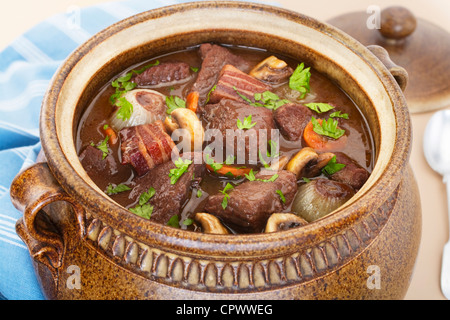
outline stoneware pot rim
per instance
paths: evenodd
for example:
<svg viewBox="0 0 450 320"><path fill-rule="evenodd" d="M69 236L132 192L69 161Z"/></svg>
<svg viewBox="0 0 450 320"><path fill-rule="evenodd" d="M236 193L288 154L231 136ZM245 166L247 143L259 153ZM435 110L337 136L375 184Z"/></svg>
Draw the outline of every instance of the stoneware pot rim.
<svg viewBox="0 0 450 320"><path fill-rule="evenodd" d="M95 35L70 55L56 73L44 98L40 124L42 146L52 172L65 191L85 208L105 223L141 241L169 251L207 254L212 255L239 256L265 256L276 255L280 247L293 252L296 243L315 242L321 237L337 232L340 226L348 225L359 219L364 212L370 212L377 208L397 188L409 159L411 133L409 115L403 94L389 71L367 48L346 34L330 25L292 11L263 4L229 1L205 1L180 4L147 11L118 22ZM58 126L55 119L55 108L58 102L59 95L72 68L94 47L100 44L112 35L134 24L168 15L199 8L211 10L219 10L223 8L252 11L264 11L303 24L320 31L351 50L368 64L379 79L391 100L396 121L395 137L396 141L392 151L392 156L385 165L385 169L364 192L364 199L359 199L328 216L300 228L269 234L233 235L222 236L199 233L164 226L131 214L124 208L112 201L100 196L94 188L78 177L78 173L66 157L57 134Z"/></svg>

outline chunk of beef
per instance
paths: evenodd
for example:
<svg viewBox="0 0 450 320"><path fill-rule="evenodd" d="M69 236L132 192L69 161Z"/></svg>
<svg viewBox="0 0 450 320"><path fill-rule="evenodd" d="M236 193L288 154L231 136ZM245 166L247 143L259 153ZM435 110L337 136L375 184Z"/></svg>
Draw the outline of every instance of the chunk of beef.
<svg viewBox="0 0 450 320"><path fill-rule="evenodd" d="M131 164L139 175L142 175L146 173L151 169L162 163L167 162L171 157L172 151L176 153L177 151L175 144L169 135L164 130L163 122L159 120L153 123L141 125L122 129L119 133L121 140L122 164Z"/></svg>
<svg viewBox="0 0 450 320"><path fill-rule="evenodd" d="M276 172L271 171L260 172L255 176L257 180L244 182L233 189L227 192L229 196L225 210L222 205L225 195L221 193L209 197L205 206L206 211L219 217L226 223L242 232L261 232L271 214L281 212L287 209L293 200L297 190L296 176L292 173L285 170ZM273 178L274 173L279 176L272 182L260 181ZM285 198L284 203L277 190L281 191Z"/></svg>
<svg viewBox="0 0 450 320"><path fill-rule="evenodd" d="M130 198L137 201L143 192L147 192L150 187L154 188L156 192L154 196L147 202L154 207L150 219L159 223L166 224L172 216L176 215L181 213L182 207L188 199L192 188L196 187L200 183L205 172L205 165L201 160L203 155L199 152L186 154L182 157L193 161L184 173L179 178L175 184L171 184L171 178L169 177L170 169L176 169L175 160L166 162L154 168L145 175L134 179L133 181L134 187L130 193Z"/></svg>
<svg viewBox="0 0 450 320"><path fill-rule="evenodd" d="M302 136L304 130L313 115L312 111L304 105L300 104L292 103L288 103L278 108L274 113L274 118L275 122L279 129L281 133L287 140L292 141L298 141Z"/></svg>
<svg viewBox="0 0 450 320"><path fill-rule="evenodd" d="M135 77L133 81L139 85L144 86L154 86L162 84L169 84L178 81L182 80L187 79L191 76L190 72L190 68L189 64L182 62L166 62L155 66L151 67Z"/></svg>
<svg viewBox="0 0 450 320"><path fill-rule="evenodd" d="M206 102L208 94L216 83L220 72L225 65L228 64L232 65L245 72L249 69L250 65L241 57L232 53L226 48L218 45L206 43L201 45L199 49L199 52L202 59L202 64L196 80L191 89L191 91L197 91L199 94L199 104L203 106Z"/></svg>
<svg viewBox="0 0 450 320"><path fill-rule="evenodd" d="M230 65L225 65L221 70L216 87L210 95L209 103L217 103L224 98L240 101L244 101L241 95L255 103L254 94L257 93L261 93L271 90L271 86L268 85Z"/></svg>
<svg viewBox="0 0 450 320"><path fill-rule="evenodd" d="M239 164L247 163L248 160L253 163L257 163L258 151L261 150L264 155L268 141L273 138L275 127L271 110L261 107L255 107L238 101L227 99L222 99L218 104L208 104L199 109L200 117L205 124L205 133L212 129L217 129L221 133L223 146L223 150L228 150L227 155L232 154L236 156ZM251 115L251 122L255 124L251 129L242 130L238 129L237 124L238 119L242 122ZM206 136L204 140L210 140Z"/></svg>
<svg viewBox="0 0 450 320"><path fill-rule="evenodd" d="M331 179L336 181L345 183L351 186L356 190L360 189L370 176L369 172L344 153L340 152L334 152L336 159L337 163L345 164L345 167L339 171L335 173L330 176Z"/></svg>
<svg viewBox="0 0 450 320"><path fill-rule="evenodd" d="M87 174L91 177L102 177L111 176L118 172L118 165L115 160L113 156L109 154L103 159L103 152L97 148L93 146L89 145L80 153L79 159L81 163Z"/></svg>

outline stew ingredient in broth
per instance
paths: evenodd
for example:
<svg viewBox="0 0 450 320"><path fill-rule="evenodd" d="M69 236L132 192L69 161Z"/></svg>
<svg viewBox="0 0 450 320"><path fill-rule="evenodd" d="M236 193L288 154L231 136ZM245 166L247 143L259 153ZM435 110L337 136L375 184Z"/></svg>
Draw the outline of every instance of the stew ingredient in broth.
<svg viewBox="0 0 450 320"><path fill-rule="evenodd" d="M372 139L364 118L350 98L333 82L301 62L262 50L205 43L196 47L162 56L123 72L106 85L90 104L81 119L77 134L77 147L82 165L95 184L132 214L169 226L201 232L220 234L274 232L304 225L329 214L350 199L368 179L374 163Z"/></svg>

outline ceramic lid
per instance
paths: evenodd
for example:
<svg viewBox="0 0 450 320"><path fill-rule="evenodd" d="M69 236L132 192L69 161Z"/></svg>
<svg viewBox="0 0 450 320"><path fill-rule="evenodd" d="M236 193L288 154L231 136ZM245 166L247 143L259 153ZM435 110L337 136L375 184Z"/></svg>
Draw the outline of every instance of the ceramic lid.
<svg viewBox="0 0 450 320"><path fill-rule="evenodd" d="M356 12L344 14L331 19L327 22L347 33L365 45L378 45L384 47L388 52L392 61L406 69L409 75L409 82L404 93L409 105L410 112L415 113L430 111L450 106L450 33L428 21L415 17L413 13L404 7L393 6L383 9L377 19L376 12L372 15L366 12Z"/></svg>

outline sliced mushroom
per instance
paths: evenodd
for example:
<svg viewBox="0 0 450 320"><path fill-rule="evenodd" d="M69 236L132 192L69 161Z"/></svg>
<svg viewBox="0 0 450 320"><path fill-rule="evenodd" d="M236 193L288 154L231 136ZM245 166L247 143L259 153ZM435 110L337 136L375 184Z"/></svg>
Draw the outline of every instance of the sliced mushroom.
<svg viewBox="0 0 450 320"><path fill-rule="evenodd" d="M282 231L301 226L308 224L308 222L300 217L294 214L290 213L275 213L270 216L267 222L265 230L265 233L269 233L278 231Z"/></svg>
<svg viewBox="0 0 450 320"><path fill-rule="evenodd" d="M201 122L194 111L186 108L177 108L170 114L173 121L177 123L179 129L174 130L174 133L176 133L183 138L183 144L186 143L183 148L185 153L187 151L201 151L204 139L204 130ZM190 146L190 150L185 149Z"/></svg>
<svg viewBox="0 0 450 320"><path fill-rule="evenodd" d="M284 155L275 159L268 169L276 171L283 170L288 163L289 161L289 157L285 155Z"/></svg>
<svg viewBox="0 0 450 320"><path fill-rule="evenodd" d="M171 133L177 129L179 129L179 127L178 123L174 121L171 117L166 117L163 124L166 131L167 132L170 134Z"/></svg>
<svg viewBox="0 0 450 320"><path fill-rule="evenodd" d="M280 83L285 81L293 74L293 69L287 65L285 61L279 59L274 56L270 56L261 62L251 70L249 74L254 77L260 80L271 83Z"/></svg>
<svg viewBox="0 0 450 320"><path fill-rule="evenodd" d="M286 167L286 170L290 171L296 174L297 178L299 178L303 170L308 164L309 163L313 161L317 161L317 160L319 156L313 149L309 147L305 147L300 150L289 162Z"/></svg>
<svg viewBox="0 0 450 320"><path fill-rule="evenodd" d="M201 224L202 228L205 233L212 234L229 234L229 230L225 228L217 217L208 213L196 213L194 219Z"/></svg>
<svg viewBox="0 0 450 320"><path fill-rule="evenodd" d="M156 91L148 89L135 89L125 93L122 97L132 105L131 115L128 119L124 120L119 116L120 108L115 111L111 116L110 121L112 128L118 131L126 127L130 127L145 124L152 123L158 120L164 120L166 113L166 105L165 100L166 96Z"/></svg>

